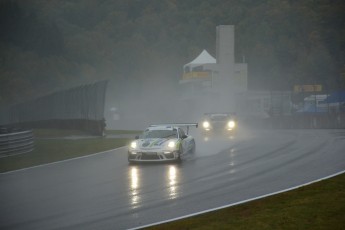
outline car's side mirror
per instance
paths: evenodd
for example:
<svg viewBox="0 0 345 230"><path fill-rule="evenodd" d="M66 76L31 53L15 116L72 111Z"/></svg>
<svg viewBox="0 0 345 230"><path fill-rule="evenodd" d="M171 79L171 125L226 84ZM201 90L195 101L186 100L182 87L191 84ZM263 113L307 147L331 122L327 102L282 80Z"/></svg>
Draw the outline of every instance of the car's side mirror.
<svg viewBox="0 0 345 230"><path fill-rule="evenodd" d="M139 139L139 136L137 135L136 134L135 139Z"/></svg>

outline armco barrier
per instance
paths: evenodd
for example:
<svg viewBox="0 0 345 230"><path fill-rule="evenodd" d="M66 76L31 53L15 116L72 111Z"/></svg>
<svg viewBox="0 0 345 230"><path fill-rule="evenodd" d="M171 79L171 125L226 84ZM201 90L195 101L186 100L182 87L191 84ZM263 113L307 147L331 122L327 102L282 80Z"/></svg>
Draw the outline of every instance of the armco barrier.
<svg viewBox="0 0 345 230"><path fill-rule="evenodd" d="M34 143L33 132L30 130L27 131L11 132L10 133L0 134L0 158L8 156L20 154L27 153L32 151L34 147Z"/></svg>

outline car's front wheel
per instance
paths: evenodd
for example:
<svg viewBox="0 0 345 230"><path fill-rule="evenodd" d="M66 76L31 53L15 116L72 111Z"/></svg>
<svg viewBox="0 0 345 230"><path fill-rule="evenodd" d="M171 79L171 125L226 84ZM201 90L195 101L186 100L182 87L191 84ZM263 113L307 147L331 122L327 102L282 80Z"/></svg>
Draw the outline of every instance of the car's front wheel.
<svg viewBox="0 0 345 230"><path fill-rule="evenodd" d="M181 146L177 152L177 157L176 162L179 163L182 161L181 154L182 156L182 149Z"/></svg>
<svg viewBox="0 0 345 230"><path fill-rule="evenodd" d="M196 150L196 147L194 139L192 142L192 147L190 151L191 154L194 154Z"/></svg>

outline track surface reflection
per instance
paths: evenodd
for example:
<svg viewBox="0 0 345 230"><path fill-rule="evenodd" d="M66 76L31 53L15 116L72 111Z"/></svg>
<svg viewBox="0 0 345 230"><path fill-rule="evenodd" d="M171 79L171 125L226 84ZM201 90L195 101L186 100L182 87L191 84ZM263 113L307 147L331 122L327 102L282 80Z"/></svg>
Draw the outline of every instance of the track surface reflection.
<svg viewBox="0 0 345 230"><path fill-rule="evenodd" d="M278 191L330 175L345 169L345 132L328 130L283 130L277 131L266 130L262 131L250 131L223 138L210 138L206 140L196 134L197 149L195 154L185 158L182 163L129 165L127 161L126 147L88 157L4 174L0 174L0 229L54 229L58 228L75 229L128 229L190 214Z"/></svg>

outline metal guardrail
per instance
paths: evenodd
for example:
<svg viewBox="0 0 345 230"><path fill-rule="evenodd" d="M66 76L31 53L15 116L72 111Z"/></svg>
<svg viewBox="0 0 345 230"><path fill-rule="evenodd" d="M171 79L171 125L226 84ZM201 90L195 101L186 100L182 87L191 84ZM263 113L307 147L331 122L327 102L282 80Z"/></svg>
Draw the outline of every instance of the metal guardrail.
<svg viewBox="0 0 345 230"><path fill-rule="evenodd" d="M32 130L27 130L29 131L23 131L13 132L2 134L0 134L0 158L15 155L31 152L34 148L34 139Z"/></svg>

